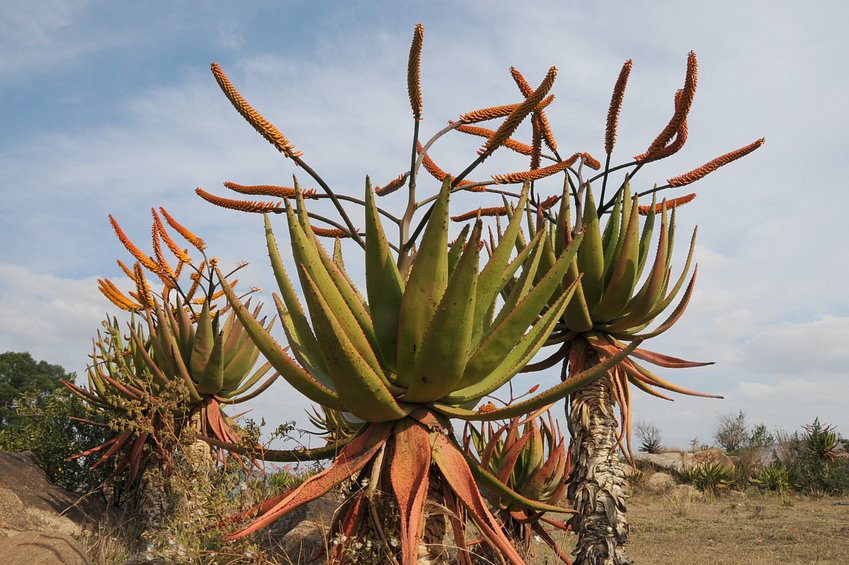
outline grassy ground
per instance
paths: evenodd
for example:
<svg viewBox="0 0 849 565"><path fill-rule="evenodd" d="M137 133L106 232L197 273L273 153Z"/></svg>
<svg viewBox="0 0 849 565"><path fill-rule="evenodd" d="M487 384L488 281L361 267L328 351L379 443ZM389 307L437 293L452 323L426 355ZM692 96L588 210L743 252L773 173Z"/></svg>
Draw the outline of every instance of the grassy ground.
<svg viewBox="0 0 849 565"><path fill-rule="evenodd" d="M628 515L632 525L629 553L638 563L699 565L708 563L785 564L849 564L849 499L764 496L755 493L742 497L731 494L702 501L679 499L661 496L638 496L630 500Z"/></svg>
<svg viewBox="0 0 849 565"><path fill-rule="evenodd" d="M749 565L786 564L849 564L849 498L811 498L796 496L761 495L753 492L746 495L727 494L702 500L665 495L637 495L628 500L628 516L632 531L627 551L635 563L657 565L676 564L697 565L721 563L736 563ZM535 563L557 563L548 551L538 551Z"/></svg>

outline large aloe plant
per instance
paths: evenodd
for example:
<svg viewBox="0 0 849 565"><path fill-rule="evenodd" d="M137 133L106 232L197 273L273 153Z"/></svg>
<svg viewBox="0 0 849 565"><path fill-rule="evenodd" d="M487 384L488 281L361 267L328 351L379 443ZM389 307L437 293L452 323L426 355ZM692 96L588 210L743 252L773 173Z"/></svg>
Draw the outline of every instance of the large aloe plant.
<svg viewBox="0 0 849 565"><path fill-rule="evenodd" d="M284 267L267 217L266 228L268 248L281 296L274 298L293 354L293 360L246 308L222 278L222 287L247 331L269 362L294 387L317 404L351 413L366 423L327 468L293 491L256 507L253 522L230 537L245 536L366 469L374 485L394 494L400 513L400 534L403 562L411 562L419 544L423 510L431 478L444 485L446 498L455 507L461 505L496 550L513 562L521 561L481 496L476 480L484 482L507 499L536 510L563 511L555 506L533 501L508 489L476 462L468 460L454 438L447 418L458 416L472 420L491 420L524 414L557 401L614 365L624 354L614 357L575 379L505 408L474 410L468 408L510 380L540 348L567 305L576 285L558 290L581 240L579 235L537 281L544 233L524 246L516 258L509 259L523 218L521 212L514 213L501 241L483 269L479 268L481 222L477 222L452 269L447 236L450 183L446 181L431 213L406 281L402 278L383 231L369 186L366 195L366 282L368 302L358 293L341 265L326 252L312 233L302 198L298 194L297 211L286 205L292 252L308 308L303 309ZM502 309L495 308L500 291L520 268L519 281ZM364 504L353 504L345 528L348 533L358 531L357 519L366 517ZM537 315L545 303L553 304L544 316ZM366 499L366 490L354 495ZM464 535L455 540L462 548Z"/></svg>

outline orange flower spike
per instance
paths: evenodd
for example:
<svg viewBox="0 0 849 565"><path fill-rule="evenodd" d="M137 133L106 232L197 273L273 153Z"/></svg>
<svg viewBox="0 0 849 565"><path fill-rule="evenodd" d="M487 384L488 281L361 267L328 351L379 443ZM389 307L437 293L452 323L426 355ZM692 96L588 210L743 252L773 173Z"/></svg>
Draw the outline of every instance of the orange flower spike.
<svg viewBox="0 0 849 565"><path fill-rule="evenodd" d="M312 225L310 227L314 234L321 237L334 238L351 238L352 236L348 231L336 228L331 229L329 228L324 228Z"/></svg>
<svg viewBox="0 0 849 565"><path fill-rule="evenodd" d="M579 152L564 161L546 167L528 171L498 175L493 175L492 178L499 184L517 184L541 179L571 167L581 155Z"/></svg>
<svg viewBox="0 0 849 565"><path fill-rule="evenodd" d="M408 59L408 93L415 120L422 120L423 107L420 70L421 56L423 43L424 29L423 25L419 23L415 28Z"/></svg>
<svg viewBox="0 0 849 565"><path fill-rule="evenodd" d="M665 200L662 202L654 205L654 209L655 213L662 213L664 206L669 210L688 203L695 199L697 193L692 193L680 197L669 200ZM638 208L638 213L644 216L648 215L652 209L652 205L640 205Z"/></svg>
<svg viewBox="0 0 849 565"><path fill-rule="evenodd" d="M140 263L136 262L134 265L133 271L134 275L134 279L137 291L137 295L140 303L146 308L152 308L154 303L153 297L148 283L145 277Z"/></svg>
<svg viewBox="0 0 849 565"><path fill-rule="evenodd" d="M519 104L511 104L509 105L505 105L480 109L465 113L460 116L458 120L466 124L468 124L491 120L504 117L508 115L518 108Z"/></svg>
<svg viewBox="0 0 849 565"><path fill-rule="evenodd" d="M765 141L764 137L750 144L716 158L693 170L678 176L668 179L667 182L671 187L678 187L693 183L719 168L745 156L759 148Z"/></svg>
<svg viewBox="0 0 849 565"><path fill-rule="evenodd" d="M488 138L494 133L494 130L477 126L465 125L458 125L455 129L460 132L481 137ZM504 146L518 153L525 155L531 155L533 151L533 147L524 143L518 141L512 138L509 138L505 141Z"/></svg>
<svg viewBox="0 0 849 565"><path fill-rule="evenodd" d="M512 134L517 129L520 124L530 113L538 108L543 98L547 95L553 84L557 74L557 67L551 67L543 80L535 91L508 116L496 131L487 141L478 153L483 156L487 156L504 143Z"/></svg>
<svg viewBox="0 0 849 565"><path fill-rule="evenodd" d="M557 153L557 144L546 115L541 108L534 109L533 124L534 129L549 148L553 152ZM518 69L512 66L510 70L513 78L522 93L526 98L533 94L533 89ZM538 167L538 162L536 167L532 165L532 169Z"/></svg>
<svg viewBox="0 0 849 565"><path fill-rule="evenodd" d="M211 70L222 91L234 107L252 127L270 143L287 157L293 158L300 157L303 153L294 151L294 147L278 129L248 104L235 88L217 63L211 63Z"/></svg>
<svg viewBox="0 0 849 565"><path fill-rule="evenodd" d="M201 279L200 275L197 273L193 273L189 276L192 281L192 284L185 296L185 300L187 301L191 300L199 288ZM201 269L203 269L206 262L201 265Z"/></svg>
<svg viewBox="0 0 849 565"><path fill-rule="evenodd" d="M154 252L154 256L160 268L159 274L161 278L165 279L170 278L175 278L174 272L164 256L158 230L155 221L151 228L152 243Z"/></svg>
<svg viewBox="0 0 849 565"><path fill-rule="evenodd" d="M251 213L283 213L282 201L277 203L230 199L217 196L209 193L198 187L196 190L196 194L208 202L221 207L234 210Z"/></svg>
<svg viewBox="0 0 849 565"><path fill-rule="evenodd" d="M539 210L545 210L549 209L560 200L560 196L556 195L551 195L537 205Z"/></svg>
<svg viewBox="0 0 849 565"><path fill-rule="evenodd" d="M489 217L506 216L509 212L507 207L492 207L488 208L482 208L459 215L451 217L451 221L460 222L474 219L479 216L484 217Z"/></svg>
<svg viewBox="0 0 849 565"><path fill-rule="evenodd" d="M465 113L459 117L459 121L468 124L491 120L507 116L518 108L521 104L512 104L480 109ZM548 95L540 103L537 108L541 110L548 106L554 99L554 95Z"/></svg>
<svg viewBox="0 0 849 565"><path fill-rule="evenodd" d="M179 247L170 236L167 231L159 216L153 208L151 210L154 220L154 224L160 236L174 256L178 259L178 264L177 271L179 271L181 263L191 263L191 259L186 250Z"/></svg>
<svg viewBox="0 0 849 565"><path fill-rule="evenodd" d="M143 306L134 302L128 298L108 279L98 279L98 286L101 293L115 305L120 309L131 312L138 312L145 309Z"/></svg>
<svg viewBox="0 0 849 565"><path fill-rule="evenodd" d="M448 174L444 171L432 160L428 154L425 154L422 163L425 169L435 178L441 183ZM472 184L471 181L463 179L457 186L462 186ZM420 142L417 142L417 152L421 154L423 147ZM453 174L451 177L453 181Z"/></svg>
<svg viewBox="0 0 849 565"><path fill-rule="evenodd" d="M279 198L295 198L295 188L275 185L243 185L228 181L223 184L229 189L242 194L255 195L261 195ZM316 189L308 189L301 192L305 199L315 198L316 193Z"/></svg>
<svg viewBox="0 0 849 565"><path fill-rule="evenodd" d="M624 63L614 86L608 113L605 134L605 151L607 155L611 154L616 141L619 117L627 83L632 67L632 60L629 59Z"/></svg>
<svg viewBox="0 0 849 565"><path fill-rule="evenodd" d="M199 237L194 234L178 222L161 206L159 209L168 224L175 230L185 239L201 252L205 250L206 246L204 241Z"/></svg>
<svg viewBox="0 0 849 565"><path fill-rule="evenodd" d="M114 217L110 213L109 220L118 238L127 250L146 268L154 273L160 270L160 268L155 261L145 254L135 246L131 240L127 237Z"/></svg>
<svg viewBox="0 0 849 565"><path fill-rule="evenodd" d="M685 145L688 135L688 128L686 116L680 123L674 139L665 147L653 153L647 151L642 154L635 156L634 159L639 162L647 162L659 160L670 156L678 152ZM675 98L675 108L677 112L683 102L683 89L679 89L676 93Z"/></svg>
<svg viewBox="0 0 849 565"><path fill-rule="evenodd" d="M121 260L116 260L116 261L118 265L127 277L131 279L134 279L134 275L131 269L124 264Z"/></svg>
<svg viewBox="0 0 849 565"><path fill-rule="evenodd" d="M601 167L601 163L590 154L586 152L582 152L580 155L584 164L588 167L594 170L599 170Z"/></svg>
<svg viewBox="0 0 849 565"><path fill-rule="evenodd" d="M409 176L409 172L405 172L400 175L392 180L384 186L379 186L374 189L375 194L380 196L384 196L392 193L399 189L402 185L403 186Z"/></svg>
<svg viewBox="0 0 849 565"><path fill-rule="evenodd" d="M532 170L539 169L541 165L541 160L543 137L542 132L537 120L532 119L532 130L531 159L529 168Z"/></svg>
<svg viewBox="0 0 849 565"><path fill-rule="evenodd" d="M175 271L175 279L179 279L181 275L183 268L187 263L181 260L180 262L179 260Z"/></svg>
<svg viewBox="0 0 849 565"><path fill-rule="evenodd" d="M697 61L695 53L691 51L688 55L687 68L685 82L682 92L680 104L676 104L675 112L665 128L661 132L649 147L646 152L651 160L652 155L662 150L669 142L680 128L681 124L686 118L692 105L697 85Z"/></svg>
<svg viewBox="0 0 849 565"><path fill-rule="evenodd" d="M210 303L224 296L224 290L220 290L214 294L209 298ZM202 297L192 301L193 304L202 305L207 301L206 297ZM233 281L228 283L231 288L235 287L238 280ZM210 309L215 308L216 307L210 304Z"/></svg>

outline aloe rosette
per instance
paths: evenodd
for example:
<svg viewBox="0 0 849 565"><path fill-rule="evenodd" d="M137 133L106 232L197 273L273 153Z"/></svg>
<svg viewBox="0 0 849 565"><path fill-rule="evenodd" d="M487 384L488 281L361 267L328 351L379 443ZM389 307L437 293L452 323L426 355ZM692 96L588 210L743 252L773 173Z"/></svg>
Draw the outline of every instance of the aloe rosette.
<svg viewBox="0 0 849 565"><path fill-rule="evenodd" d="M62 383L85 402L88 410L103 416L107 424L92 420L72 417L80 422L99 427L107 427L115 433L104 443L82 451L70 458L100 455L91 465L92 470L115 458L114 476L129 468L129 483L133 483L151 456L160 461L167 458L169 449L174 445L166 431L174 426L181 427L186 414L176 408L184 397L184 391L178 387L161 388L144 369L144 362L134 340L124 341L117 319L104 321L104 330L93 343L93 364L87 368L88 388L81 387L68 380ZM144 331L139 327L136 331Z"/></svg>
<svg viewBox="0 0 849 565"><path fill-rule="evenodd" d="M616 355L567 383L560 384L525 401L502 409L473 409L479 400L509 381L537 353L564 312L577 284L562 289L562 282L580 244L579 234L545 271L540 271L546 233L543 229L511 259L520 228L526 192L484 268L479 269L481 223L477 221L465 245L448 245L448 206L451 184L446 180L433 207L406 282L400 275L395 257L385 237L370 187L366 188L365 273L368 303L355 288L339 262L333 260L313 235L302 197L297 194L297 211L287 203L286 210L292 251L307 308L303 308L282 262L268 217L265 224L269 255L280 292L275 301L294 359L279 345L222 278L222 288L249 335L269 362L294 388L319 405L349 413L365 422L355 437L345 445L329 467L289 493L267 501L241 517L255 517L252 523L229 537L235 539L259 529L360 472L370 464L375 481L387 478L400 510L403 562L411 564L420 534L421 519L433 462L446 489L446 499L461 504L494 547L512 562L522 562L482 499L475 478L497 490L506 498L539 510L564 511L554 506L531 501L504 486L484 468L468 460L450 432L449 417L471 420L493 420L525 414L557 401L610 368L628 352ZM496 300L516 272L519 276L503 307L496 312ZM351 528L362 516L361 505L354 504L345 523Z"/></svg>
<svg viewBox="0 0 849 565"><path fill-rule="evenodd" d="M483 466L499 480L513 490L531 500L556 505L565 494L570 468L566 442L550 411L544 415L536 413L524 418L515 417L500 426L495 426L491 423L477 427L468 423L464 431L464 447L467 453L475 453ZM566 564L571 562L544 525L566 530L566 523L546 517L544 512L502 499L498 494L490 494L488 498L492 507L497 509L499 518L505 529L518 546L528 551L534 535L539 536Z"/></svg>

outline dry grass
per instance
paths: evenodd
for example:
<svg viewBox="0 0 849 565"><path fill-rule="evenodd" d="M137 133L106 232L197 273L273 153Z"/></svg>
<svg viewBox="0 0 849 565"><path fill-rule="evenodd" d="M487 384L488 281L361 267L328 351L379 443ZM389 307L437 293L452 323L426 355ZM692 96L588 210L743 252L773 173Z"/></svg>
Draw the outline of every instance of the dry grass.
<svg viewBox="0 0 849 565"><path fill-rule="evenodd" d="M668 496L638 495L628 501L628 515L631 526L631 539L627 551L636 563L697 565L719 563L774 564L849 564L849 498L804 498L752 493L745 496L732 494L702 500L692 499L682 504L672 500Z"/></svg>

